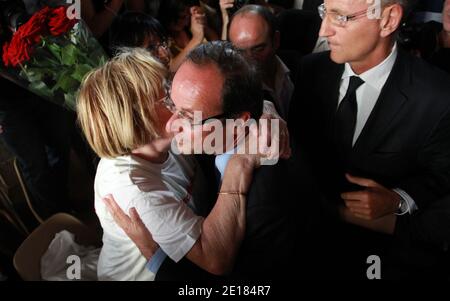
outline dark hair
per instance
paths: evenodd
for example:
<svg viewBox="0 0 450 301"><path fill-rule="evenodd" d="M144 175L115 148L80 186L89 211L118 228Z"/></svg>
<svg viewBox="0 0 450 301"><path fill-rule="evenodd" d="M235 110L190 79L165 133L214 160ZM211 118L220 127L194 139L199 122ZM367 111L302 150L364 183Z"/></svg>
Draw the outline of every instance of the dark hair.
<svg viewBox="0 0 450 301"><path fill-rule="evenodd" d="M190 1L176 0L164 0L161 1L158 13L158 19L166 30L170 29L169 28L171 23L176 22L179 18L180 13L182 13L187 7L191 6Z"/></svg>
<svg viewBox="0 0 450 301"><path fill-rule="evenodd" d="M162 26L158 20L147 14L138 12L127 12L118 17L114 23L112 29L111 49L115 52L116 49L122 47L141 47L144 43L146 38L151 35L158 37L162 41L166 40L166 34Z"/></svg>
<svg viewBox="0 0 450 301"><path fill-rule="evenodd" d="M203 66L210 64L216 65L224 78L224 82L222 92L222 106L223 114L229 117L234 117L243 112L249 112L252 118L258 120L262 114L263 102L262 81L255 67L244 57L240 51L233 46L230 42L224 41L213 41L199 46L190 52L185 60L196 65Z"/></svg>
<svg viewBox="0 0 450 301"><path fill-rule="evenodd" d="M259 16L263 18L267 24L268 26L270 37L273 38L277 29L276 28L276 22L275 17L271 11L267 7L259 5L245 5L237 11L234 14L230 22L230 24L235 17L239 15L254 14Z"/></svg>
<svg viewBox="0 0 450 301"><path fill-rule="evenodd" d="M12 28L14 32L22 25L27 22L27 20L31 17L26 11L25 5L22 1L8 0L0 0L0 21L5 29L8 28Z"/></svg>

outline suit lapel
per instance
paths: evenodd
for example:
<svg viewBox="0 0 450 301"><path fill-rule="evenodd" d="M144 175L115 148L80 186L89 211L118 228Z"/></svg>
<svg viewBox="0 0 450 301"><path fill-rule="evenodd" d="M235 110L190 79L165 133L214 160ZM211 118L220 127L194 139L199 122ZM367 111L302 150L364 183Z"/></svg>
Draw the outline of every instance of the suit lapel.
<svg viewBox="0 0 450 301"><path fill-rule="evenodd" d="M376 148L388 132L393 121L407 101L408 98L404 91L410 77L410 72L409 67L406 61L407 59L404 53L399 50L396 62L381 92L376 104L371 113L363 129L354 146L353 151L357 154L359 153L364 154Z"/></svg>

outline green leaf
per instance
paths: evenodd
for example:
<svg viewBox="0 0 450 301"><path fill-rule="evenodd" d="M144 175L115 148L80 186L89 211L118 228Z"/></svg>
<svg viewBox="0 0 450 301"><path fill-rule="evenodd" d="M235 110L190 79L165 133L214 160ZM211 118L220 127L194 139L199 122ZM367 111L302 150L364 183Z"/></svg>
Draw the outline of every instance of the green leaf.
<svg viewBox="0 0 450 301"><path fill-rule="evenodd" d="M33 92L41 96L43 96L47 98L52 98L53 96L53 94L51 90L44 82L40 81L35 81L37 82L31 82L29 86L29 89Z"/></svg>
<svg viewBox="0 0 450 301"><path fill-rule="evenodd" d="M62 57L61 47L59 45L52 43L48 43L46 46L49 51L57 58L61 63Z"/></svg>
<svg viewBox="0 0 450 301"><path fill-rule="evenodd" d="M64 96L65 101L64 105L68 108L74 111L76 110L76 97L75 93L65 93Z"/></svg>
<svg viewBox="0 0 450 301"><path fill-rule="evenodd" d="M37 67L44 68L55 69L55 67L56 65L58 69L61 64L61 62L59 61L57 61L49 56L39 56L39 60L36 59L34 60L32 65Z"/></svg>
<svg viewBox="0 0 450 301"><path fill-rule="evenodd" d="M74 73L72 75L73 78L80 82L81 82L85 75L91 70L92 70L92 67L86 64L76 65Z"/></svg>
<svg viewBox="0 0 450 301"><path fill-rule="evenodd" d="M104 55L103 54L100 58L100 62L99 67L103 66L104 65L105 65L108 60L108 58Z"/></svg>
<svg viewBox="0 0 450 301"><path fill-rule="evenodd" d="M55 68L52 66L47 66L43 64L42 65L38 64L34 64L36 65L32 65L27 69L29 70L37 72L45 73L48 74L53 73L61 68Z"/></svg>
<svg viewBox="0 0 450 301"><path fill-rule="evenodd" d="M35 69L29 68L26 73L29 81L31 82L40 81L44 78L45 73L39 70L40 69Z"/></svg>
<svg viewBox="0 0 450 301"><path fill-rule="evenodd" d="M62 63L67 66L72 66L76 61L76 55L78 52L77 48L72 44L69 44L62 49Z"/></svg>
<svg viewBox="0 0 450 301"><path fill-rule="evenodd" d="M67 74L63 74L58 80L56 85L53 89L55 90L59 88L61 88L62 91L66 93L72 92L76 89L77 89L79 85L79 81L76 80L69 75Z"/></svg>

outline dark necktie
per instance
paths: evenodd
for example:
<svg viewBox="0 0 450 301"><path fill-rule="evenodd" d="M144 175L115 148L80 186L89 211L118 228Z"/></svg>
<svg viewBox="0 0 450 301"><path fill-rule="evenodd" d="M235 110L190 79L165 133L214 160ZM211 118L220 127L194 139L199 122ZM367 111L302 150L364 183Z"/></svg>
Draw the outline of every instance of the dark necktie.
<svg viewBox="0 0 450 301"><path fill-rule="evenodd" d="M356 76L351 76L349 84L346 94L339 105L335 117L335 140L337 148L338 153L341 159L345 161L347 160L347 157L352 148L353 137L357 119L357 112L358 110L356 98L356 91L364 82L362 79Z"/></svg>

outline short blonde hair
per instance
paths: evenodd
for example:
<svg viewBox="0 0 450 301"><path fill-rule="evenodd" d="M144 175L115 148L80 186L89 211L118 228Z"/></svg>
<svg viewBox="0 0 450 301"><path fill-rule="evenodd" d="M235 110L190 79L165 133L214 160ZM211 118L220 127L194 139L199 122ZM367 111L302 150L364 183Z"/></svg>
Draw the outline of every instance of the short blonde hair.
<svg viewBox="0 0 450 301"><path fill-rule="evenodd" d="M131 49L123 49L112 59L103 66L90 72L83 81L78 98L77 110L79 122L88 142L99 157L113 158L122 155L127 155L134 149L150 142L154 139L160 137L160 129L159 120L155 108L155 104L161 96L167 72L166 68L147 51L143 49L135 48Z"/></svg>

